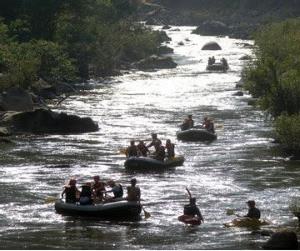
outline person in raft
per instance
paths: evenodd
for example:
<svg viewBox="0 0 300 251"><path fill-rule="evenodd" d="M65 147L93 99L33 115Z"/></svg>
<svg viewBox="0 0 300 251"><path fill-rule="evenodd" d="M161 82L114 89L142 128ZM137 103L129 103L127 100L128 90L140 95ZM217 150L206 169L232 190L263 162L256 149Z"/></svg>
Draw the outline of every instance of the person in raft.
<svg viewBox="0 0 300 251"><path fill-rule="evenodd" d="M138 155L138 149L136 145L135 146L135 141L133 140L130 141L130 145L131 146L127 147L126 151L126 155L128 158L131 157L137 157Z"/></svg>
<svg viewBox="0 0 300 251"><path fill-rule="evenodd" d="M100 180L100 178L98 175L93 177L94 182L93 183L92 188L94 200L95 203L100 202L103 200L103 195L105 191L105 186L106 184Z"/></svg>
<svg viewBox="0 0 300 251"><path fill-rule="evenodd" d="M144 141L141 140L137 146L138 152L138 156L148 157L147 156L147 154L150 153L150 152L146 146L144 142Z"/></svg>
<svg viewBox="0 0 300 251"><path fill-rule="evenodd" d="M105 197L105 201L109 202L122 200L123 194L123 188L121 184L117 184L115 181L111 180L110 179L107 183L111 188L112 189L104 192L105 194L109 193L113 193L113 196L107 196Z"/></svg>
<svg viewBox="0 0 300 251"><path fill-rule="evenodd" d="M184 208L184 214L178 217L178 220L186 224L199 225L204 221L203 217L197 205L196 204L196 198L192 197L190 197L189 202L189 204L185 205Z"/></svg>
<svg viewBox="0 0 300 251"><path fill-rule="evenodd" d="M137 181L134 177L132 180L131 178L130 184L131 182L131 186L128 186L127 189L127 198L125 198L129 201L135 201L140 202L141 194L140 188L137 186L136 185Z"/></svg>
<svg viewBox="0 0 300 251"><path fill-rule="evenodd" d="M161 144L162 143L157 141L155 144L155 148L154 159L161 161L165 161L164 160L166 156L165 151L165 147Z"/></svg>
<svg viewBox="0 0 300 251"><path fill-rule="evenodd" d="M80 205L92 205L93 203L92 195L93 195L92 189L92 185L91 182L88 182L83 185L82 184L82 189L80 195L79 201Z"/></svg>
<svg viewBox="0 0 300 251"><path fill-rule="evenodd" d="M148 149L153 146L155 147L156 145L156 143L162 144L161 140L159 139L158 138L156 133L152 133L151 135L152 139L151 144L150 142L147 146Z"/></svg>
<svg viewBox="0 0 300 251"><path fill-rule="evenodd" d="M214 124L211 119L207 118L209 117L204 117L204 121L202 125L202 127L206 129L208 131L212 133L215 133Z"/></svg>
<svg viewBox="0 0 300 251"><path fill-rule="evenodd" d="M192 115L188 115L188 117L186 118L181 126L181 129L182 131L187 130L194 127L194 121L192 117Z"/></svg>
<svg viewBox="0 0 300 251"><path fill-rule="evenodd" d="M167 151L167 157L170 159L175 157L175 144L171 143L171 141L172 140L168 139L166 141L166 147L165 147Z"/></svg>
<svg viewBox="0 0 300 251"><path fill-rule="evenodd" d="M250 200L246 202L248 206L249 209L247 214L242 217L246 217L254 219L260 219L261 214L259 209L257 207L256 209L256 204L254 200Z"/></svg>
<svg viewBox="0 0 300 251"><path fill-rule="evenodd" d="M73 203L75 204L78 200L78 199L80 192L77 188L76 185L77 182L76 179L70 179L68 183L69 184L65 186L63 191L61 195L62 199L65 193L65 202L68 203Z"/></svg>

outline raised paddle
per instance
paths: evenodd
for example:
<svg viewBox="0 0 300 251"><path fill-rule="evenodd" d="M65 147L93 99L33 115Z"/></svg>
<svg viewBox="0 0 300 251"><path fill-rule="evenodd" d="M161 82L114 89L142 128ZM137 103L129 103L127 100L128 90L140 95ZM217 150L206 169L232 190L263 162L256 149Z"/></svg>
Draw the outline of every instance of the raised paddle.
<svg viewBox="0 0 300 251"><path fill-rule="evenodd" d="M145 219L147 219L151 217L151 214L145 210L143 206L142 207L142 211L143 209Z"/></svg>
<svg viewBox="0 0 300 251"><path fill-rule="evenodd" d="M189 198L193 197L192 196L191 193L187 187L186 186L187 193L188 191Z"/></svg>

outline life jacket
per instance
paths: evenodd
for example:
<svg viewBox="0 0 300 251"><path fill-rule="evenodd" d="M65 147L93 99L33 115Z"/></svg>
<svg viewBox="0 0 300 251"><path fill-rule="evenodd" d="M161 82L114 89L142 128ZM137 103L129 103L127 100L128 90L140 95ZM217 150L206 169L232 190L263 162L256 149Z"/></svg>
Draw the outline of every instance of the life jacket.
<svg viewBox="0 0 300 251"><path fill-rule="evenodd" d="M184 208L184 215L188 215L193 216L197 215L198 211L198 209L196 205L192 205L188 204L189 205L185 205Z"/></svg>
<svg viewBox="0 0 300 251"><path fill-rule="evenodd" d="M146 146L141 144L138 144L137 147L140 152L142 156L146 157L147 155L148 150Z"/></svg>
<svg viewBox="0 0 300 251"><path fill-rule="evenodd" d="M171 143L171 144L166 146L167 150L168 157L171 158L175 156L175 149L174 151L175 145Z"/></svg>
<svg viewBox="0 0 300 251"><path fill-rule="evenodd" d="M133 157L138 155L137 148L136 146L129 146L127 149L127 153L128 157Z"/></svg>
<svg viewBox="0 0 300 251"><path fill-rule="evenodd" d="M71 187L66 187L65 190L66 197L65 198L66 203L76 203L77 200L76 195L76 190L77 192L76 186L69 186Z"/></svg>
<svg viewBox="0 0 300 251"><path fill-rule="evenodd" d="M118 198L123 197L123 188L121 184L120 184L116 186L118 188L113 188L112 190L115 198Z"/></svg>
<svg viewBox="0 0 300 251"><path fill-rule="evenodd" d="M128 199L128 201L138 201L139 199L140 193L140 189L138 187L134 187L131 186L127 187Z"/></svg>

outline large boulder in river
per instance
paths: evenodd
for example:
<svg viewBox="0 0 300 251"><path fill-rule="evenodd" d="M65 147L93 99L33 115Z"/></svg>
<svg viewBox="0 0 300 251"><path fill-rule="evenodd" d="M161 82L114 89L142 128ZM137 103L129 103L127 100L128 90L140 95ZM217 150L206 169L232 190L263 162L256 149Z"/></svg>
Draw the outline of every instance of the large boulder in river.
<svg viewBox="0 0 300 251"><path fill-rule="evenodd" d="M219 21L214 21L206 21L204 22L193 31L192 32L193 34L206 35L212 35L216 36L221 35L227 35L229 32L230 28L224 23Z"/></svg>
<svg viewBox="0 0 300 251"><path fill-rule="evenodd" d="M204 45L201 50L222 50L221 46L216 42L210 41L212 42L209 42Z"/></svg>
<svg viewBox="0 0 300 251"><path fill-rule="evenodd" d="M271 250L294 250L298 249L298 241L296 233L292 231L281 231L273 234L270 238L263 246L264 249Z"/></svg>
<svg viewBox="0 0 300 251"><path fill-rule="evenodd" d="M15 87L13 87L4 92L0 95L0 110L5 111L29 111L33 110L33 102L30 93L21 88Z"/></svg>
<svg viewBox="0 0 300 251"><path fill-rule="evenodd" d="M1 124L10 128L13 132L18 133L29 133L40 134L44 133L55 134L78 133L90 132L99 130L98 124L88 117L82 118L78 116L74 115L69 115L65 113L59 113L44 109L38 109L33 111L27 112L14 112L6 113L2 119Z"/></svg>
<svg viewBox="0 0 300 251"><path fill-rule="evenodd" d="M140 70L161 69L163 69L176 68L177 64L175 63L171 57L162 57L154 55L153 55L145 59L143 59L133 64L133 66Z"/></svg>

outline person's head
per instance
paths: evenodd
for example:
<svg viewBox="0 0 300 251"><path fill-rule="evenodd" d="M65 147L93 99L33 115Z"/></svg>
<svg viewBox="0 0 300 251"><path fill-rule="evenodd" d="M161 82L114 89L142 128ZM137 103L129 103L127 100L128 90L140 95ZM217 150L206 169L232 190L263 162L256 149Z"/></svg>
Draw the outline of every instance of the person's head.
<svg viewBox="0 0 300 251"><path fill-rule="evenodd" d="M77 181L75 180L77 179L73 179L73 178L69 180L69 186L75 186Z"/></svg>
<svg viewBox="0 0 300 251"><path fill-rule="evenodd" d="M204 117L204 121L208 121L208 117Z"/></svg>
<svg viewBox="0 0 300 251"><path fill-rule="evenodd" d="M188 115L188 119L192 119L192 115Z"/></svg>
<svg viewBox="0 0 300 251"><path fill-rule="evenodd" d="M131 185L134 186L136 185L137 181L135 178L132 178L130 181Z"/></svg>
<svg viewBox="0 0 300 251"><path fill-rule="evenodd" d="M115 185L115 181L111 180L110 179L107 183L110 187L114 187Z"/></svg>
<svg viewBox="0 0 300 251"><path fill-rule="evenodd" d="M135 141L133 140L131 140L130 143L131 146L134 146L135 145Z"/></svg>
<svg viewBox="0 0 300 251"><path fill-rule="evenodd" d="M196 203L196 198L194 197L192 197L190 199L189 198L190 204L195 205Z"/></svg>
<svg viewBox="0 0 300 251"><path fill-rule="evenodd" d="M169 139L166 140L166 145L167 145L171 144L171 140Z"/></svg>
<svg viewBox="0 0 300 251"><path fill-rule="evenodd" d="M151 133L152 139L157 139L157 134L156 133L152 133L152 135Z"/></svg>
<svg viewBox="0 0 300 251"><path fill-rule="evenodd" d="M250 200L246 202L249 208L254 208L255 206L255 201L254 200Z"/></svg>
<svg viewBox="0 0 300 251"><path fill-rule="evenodd" d="M99 182L100 181L100 177L97 175L93 177L94 181L95 182Z"/></svg>
<svg viewBox="0 0 300 251"><path fill-rule="evenodd" d="M139 143L140 145L144 145L144 141L140 140Z"/></svg>

